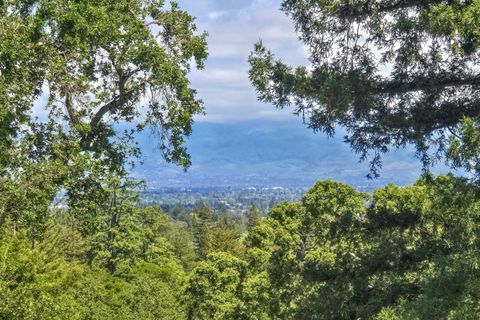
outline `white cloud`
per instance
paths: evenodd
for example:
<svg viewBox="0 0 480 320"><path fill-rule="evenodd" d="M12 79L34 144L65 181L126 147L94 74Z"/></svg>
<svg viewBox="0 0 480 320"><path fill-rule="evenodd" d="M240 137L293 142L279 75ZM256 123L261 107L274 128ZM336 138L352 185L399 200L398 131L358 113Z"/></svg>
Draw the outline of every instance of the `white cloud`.
<svg viewBox="0 0 480 320"><path fill-rule="evenodd" d="M200 30L207 30L209 34L208 40L210 53L205 70L192 72L191 78L192 84L197 90L200 98L205 102L207 116L197 117L197 121L235 121L251 119L284 119L291 116L291 110L283 111L276 110L273 106L264 104L257 101L255 92L248 79L248 57L252 50L254 43L260 39L285 62L294 65L307 64L306 48L297 39L292 22L280 10L280 0L246 0L242 1L224 0L213 0L197 1L181 0L180 5L197 18L197 24Z"/></svg>
<svg viewBox="0 0 480 320"><path fill-rule="evenodd" d="M207 14L208 18L214 20L219 18L223 16L228 12L225 11L213 11Z"/></svg>

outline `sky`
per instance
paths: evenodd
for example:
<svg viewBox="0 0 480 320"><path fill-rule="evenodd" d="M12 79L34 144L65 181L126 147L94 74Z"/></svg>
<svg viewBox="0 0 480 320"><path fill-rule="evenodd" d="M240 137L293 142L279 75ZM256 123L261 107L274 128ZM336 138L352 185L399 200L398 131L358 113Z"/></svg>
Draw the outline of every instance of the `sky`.
<svg viewBox="0 0 480 320"><path fill-rule="evenodd" d="M198 92L198 96L204 101L206 109L206 115L196 117L196 121L221 123L263 119L268 120L286 120L292 117L291 110L276 110L273 106L257 101L256 94L248 78L249 65L247 61L255 42L261 39L268 48L284 61L293 65L308 64L306 49L298 39L295 33L293 24L285 14L280 11L281 0L179 0L180 7L197 18L196 23L199 31L206 30L209 34L208 38L209 54L205 69L192 72L190 78L193 86Z"/></svg>
<svg viewBox="0 0 480 320"><path fill-rule="evenodd" d="M280 59L293 66L309 65L307 50L297 37L292 21L280 10L281 0L177 0L182 8L195 17L199 33L208 31L209 56L203 70L193 69L189 77L205 107L206 115L197 115L192 135L186 143L192 157L193 165L186 174L181 168L164 162L153 138L144 132L138 137L144 154L143 165L137 166L134 175L146 180L149 186L154 187L217 185L247 185L251 184L298 185L310 186L317 179L332 179L356 185L383 185L390 182L409 185L421 174L421 167L410 148L389 154L386 159L381 179L372 182L365 179L368 169L368 163L358 163L358 156L349 150L349 146L343 143L341 133L331 140L320 134L315 134L287 109L278 111L274 106L257 101L257 96L248 78L248 57L256 42L260 40ZM44 99L40 99L35 108L34 115L45 118Z"/></svg>

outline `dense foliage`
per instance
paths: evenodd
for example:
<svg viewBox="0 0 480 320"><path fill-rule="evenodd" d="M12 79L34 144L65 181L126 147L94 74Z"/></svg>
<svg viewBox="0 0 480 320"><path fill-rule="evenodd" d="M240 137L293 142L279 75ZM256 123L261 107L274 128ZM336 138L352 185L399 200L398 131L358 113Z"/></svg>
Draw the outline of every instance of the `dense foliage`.
<svg viewBox="0 0 480 320"><path fill-rule="evenodd" d="M257 44L250 58L251 67L250 78L257 91L260 100L273 103L280 109L294 104L296 114L301 115L312 129L332 135L339 125L347 130L345 139L363 159L370 158L374 176L381 165L380 156L391 148L414 144L423 163L428 166L446 154L454 167L463 167L478 175L478 142L472 129L478 127L480 87L478 67L480 38L479 27L480 5L479 1L449 0L374 0L339 0L331 1L283 0L282 9L294 22L300 39L309 50L311 66L292 68L274 56L261 42Z"/></svg>
<svg viewBox="0 0 480 320"><path fill-rule="evenodd" d="M274 209L266 220L249 234L247 240L247 260L250 265L251 275L246 277L246 281L263 277L263 287L257 284L254 289L263 293L264 303L255 306L254 312L259 318L304 319L474 319L478 314L478 263L479 255L477 238L479 222L478 205L478 190L469 186L464 180L443 176L430 181L424 179L409 187L400 188L393 185L375 191L372 196L360 193L347 186L328 181L320 182L305 195L301 204L283 204Z"/></svg>
<svg viewBox="0 0 480 320"><path fill-rule="evenodd" d="M407 188L390 185L369 194L359 192L348 186L330 181L320 181L303 196L301 203L279 203L264 219L253 205L248 219L238 219L232 214L213 212L205 205L182 213L176 221L157 207L138 208L132 193L110 189L105 204L100 204L87 224L78 207L56 209L47 214L41 229L32 230L37 221L24 219L16 223L1 209L0 256L0 319L181 319L476 319L480 310L480 255L478 239L480 220L479 189L464 179L451 176L425 177ZM111 206L113 193L123 202L113 210ZM53 210L39 206L30 211ZM27 200L17 197L19 206ZM113 221L121 212L121 219Z"/></svg>

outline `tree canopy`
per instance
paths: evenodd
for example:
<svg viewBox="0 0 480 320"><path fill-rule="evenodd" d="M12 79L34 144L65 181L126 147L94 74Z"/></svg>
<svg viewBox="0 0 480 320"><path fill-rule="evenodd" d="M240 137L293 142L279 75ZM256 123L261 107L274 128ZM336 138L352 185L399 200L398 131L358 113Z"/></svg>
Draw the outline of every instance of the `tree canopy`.
<svg viewBox="0 0 480 320"><path fill-rule="evenodd" d="M49 126L34 126L32 130L38 134L57 132L63 139L75 141L82 150L97 153L110 158L111 162L122 162L126 156L118 152L121 143L113 125L124 122L135 122L137 131L149 126L158 133L160 147L166 160L174 162L186 167L191 163L183 142L191 132L192 116L203 111L202 102L196 98L196 92L190 86L187 76L193 60L198 68L202 68L207 55L205 33L197 33L194 18L180 8L175 2L167 3L163 0L147 1L71 1L29 0L25 1L3 1L0 5L0 115L2 141L10 141L29 120L29 113L35 103L47 109L51 120ZM48 149L51 139L36 139L36 150Z"/></svg>
<svg viewBox="0 0 480 320"><path fill-rule="evenodd" d="M284 0L281 9L293 20L300 39L308 49L311 65L294 68L277 59L261 42L257 43L250 59L250 78L258 93L259 99L282 108L293 105L296 114L303 117L310 128L332 135L337 127L343 127L346 131L345 141L364 159L370 159L373 176L377 175L381 162L381 155L391 148L415 144L418 155L427 167L443 156L449 156L452 167L462 167L475 173L479 171L478 165L471 165L479 148L472 141L470 120L477 124L480 111L480 78L478 66L480 38L479 29L480 5L478 1L410 0L347 1L342 0L326 1Z"/></svg>
<svg viewBox="0 0 480 320"><path fill-rule="evenodd" d="M411 186L405 187L389 185L368 195L343 184L330 181L320 181L306 193L300 203L282 203L271 210L268 216L248 233L245 240L246 250L243 264L231 255L210 256L193 270L187 286L190 319L210 318L215 319L397 319L477 319L479 310L479 273L478 262L480 257L477 234L479 230L478 198L479 190L464 179L447 176L440 176L434 179L421 179Z"/></svg>

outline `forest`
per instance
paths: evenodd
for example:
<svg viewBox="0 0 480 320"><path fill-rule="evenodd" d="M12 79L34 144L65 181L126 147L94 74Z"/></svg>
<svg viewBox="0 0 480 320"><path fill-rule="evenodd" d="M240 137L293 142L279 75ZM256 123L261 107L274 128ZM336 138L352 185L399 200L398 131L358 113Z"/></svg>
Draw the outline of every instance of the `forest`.
<svg viewBox="0 0 480 320"><path fill-rule="evenodd" d="M388 185L366 193L340 182L320 180L295 202L281 202L265 214L254 203L243 216L199 204L192 208L175 207L167 212L160 206L149 206L139 198L146 183L130 175L142 153L136 138L142 130L154 133L164 161L188 170L193 160L186 145L195 117L203 114L206 107L188 78L194 70L202 71L208 57L208 31L198 30L193 16L173 0L0 0L0 320L86 319L246 319L480 319L480 183L480 0L282 0L279 8L292 21L300 41L308 48L310 66L291 67L260 41L252 45L248 77L260 101L294 112L310 130L332 137L340 127L354 156L369 164L369 179L381 176L385 153L411 146L424 171L411 186ZM462 174L433 174L430 169L440 162ZM32 113L41 100L47 117L41 120Z"/></svg>

